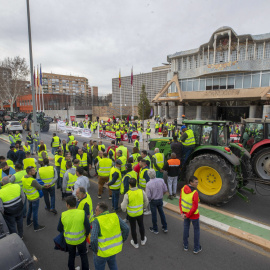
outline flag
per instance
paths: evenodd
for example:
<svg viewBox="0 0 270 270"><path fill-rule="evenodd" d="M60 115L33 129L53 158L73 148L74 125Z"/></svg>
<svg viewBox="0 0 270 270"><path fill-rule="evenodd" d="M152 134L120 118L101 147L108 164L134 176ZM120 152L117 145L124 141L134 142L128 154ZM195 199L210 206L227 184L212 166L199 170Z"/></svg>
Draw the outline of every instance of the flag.
<svg viewBox="0 0 270 270"><path fill-rule="evenodd" d="M132 66L131 73L131 86L133 86L133 68Z"/></svg>
<svg viewBox="0 0 270 270"><path fill-rule="evenodd" d="M37 87L39 87L39 76L38 65L37 68Z"/></svg>
<svg viewBox="0 0 270 270"><path fill-rule="evenodd" d="M121 88L121 70L119 70L119 88Z"/></svg>
<svg viewBox="0 0 270 270"><path fill-rule="evenodd" d="M40 84L42 87L42 76L41 63L40 66Z"/></svg>

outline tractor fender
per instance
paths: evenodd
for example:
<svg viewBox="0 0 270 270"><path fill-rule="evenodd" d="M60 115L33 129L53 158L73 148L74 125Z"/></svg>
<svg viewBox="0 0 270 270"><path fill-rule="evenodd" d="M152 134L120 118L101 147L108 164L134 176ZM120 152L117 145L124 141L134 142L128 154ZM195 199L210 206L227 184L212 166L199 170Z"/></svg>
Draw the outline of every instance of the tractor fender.
<svg viewBox="0 0 270 270"><path fill-rule="evenodd" d="M268 144L270 147L270 139L265 139L261 141L253 145L253 146L250 152L251 155L259 148L262 146L266 146Z"/></svg>
<svg viewBox="0 0 270 270"><path fill-rule="evenodd" d="M236 143L231 143L230 146L238 149L243 153L243 155L247 156L248 160L249 159L251 158L251 154L243 147L240 146Z"/></svg>
<svg viewBox="0 0 270 270"><path fill-rule="evenodd" d="M205 147L201 149L199 149L194 151L191 156L193 156L196 152L196 155L203 154L207 152L208 153L219 154L217 155L221 156L234 166L239 166L240 164L239 158L231 152L231 154L224 153L224 152L220 150L215 148L215 149L211 147Z"/></svg>

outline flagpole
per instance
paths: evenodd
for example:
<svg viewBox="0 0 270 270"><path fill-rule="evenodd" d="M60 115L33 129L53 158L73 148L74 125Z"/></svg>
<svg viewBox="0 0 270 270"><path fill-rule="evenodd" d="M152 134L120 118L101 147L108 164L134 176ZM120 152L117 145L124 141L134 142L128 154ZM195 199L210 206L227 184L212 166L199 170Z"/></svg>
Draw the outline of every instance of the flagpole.
<svg viewBox="0 0 270 270"><path fill-rule="evenodd" d="M42 80L42 76L41 63L40 65L40 84L42 95L42 99L43 111L42 109L43 113L45 113L44 102L43 89Z"/></svg>
<svg viewBox="0 0 270 270"><path fill-rule="evenodd" d="M122 97L121 88L122 88L120 85L120 119L122 119Z"/></svg>
<svg viewBox="0 0 270 270"><path fill-rule="evenodd" d="M41 95L40 92L41 94L40 87L39 76L39 72L38 75L38 84L39 98L39 110L41 113L42 110L41 99Z"/></svg>

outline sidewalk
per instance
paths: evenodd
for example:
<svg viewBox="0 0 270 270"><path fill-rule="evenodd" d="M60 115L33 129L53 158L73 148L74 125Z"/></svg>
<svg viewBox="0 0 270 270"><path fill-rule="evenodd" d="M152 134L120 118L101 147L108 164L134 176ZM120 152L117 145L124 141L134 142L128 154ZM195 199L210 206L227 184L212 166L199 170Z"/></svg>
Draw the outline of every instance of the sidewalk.
<svg viewBox="0 0 270 270"><path fill-rule="evenodd" d="M226 232L238 238L245 240L254 244L270 250L270 226L251 220L238 216L229 213L218 209L213 208L209 206L199 203L200 221L208 225L218 229ZM168 194L165 194L163 198L165 208L177 213L180 215L179 204L179 197L175 198L171 200L168 199Z"/></svg>

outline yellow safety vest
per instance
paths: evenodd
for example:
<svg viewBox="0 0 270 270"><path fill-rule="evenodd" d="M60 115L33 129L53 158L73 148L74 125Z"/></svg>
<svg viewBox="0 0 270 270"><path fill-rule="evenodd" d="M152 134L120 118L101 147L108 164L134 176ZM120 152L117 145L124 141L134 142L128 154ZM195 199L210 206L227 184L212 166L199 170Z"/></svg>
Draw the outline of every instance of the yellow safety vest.
<svg viewBox="0 0 270 270"><path fill-rule="evenodd" d="M121 132L120 131L116 131L115 136L116 134L116 138L120 139L121 137Z"/></svg>
<svg viewBox="0 0 270 270"><path fill-rule="evenodd" d="M12 166L10 165L14 166L14 164L12 160L7 159L6 161L9 166Z"/></svg>
<svg viewBox="0 0 270 270"><path fill-rule="evenodd" d="M138 164L138 161L137 160L140 155L139 153L134 153L133 155L132 153L133 161L134 161L133 164L136 165Z"/></svg>
<svg viewBox="0 0 270 270"><path fill-rule="evenodd" d="M131 190L130 190L127 192L129 200L129 202L127 206L127 214L132 217L134 217L141 216L143 213L143 191L140 189L138 189L133 191Z"/></svg>
<svg viewBox="0 0 270 270"><path fill-rule="evenodd" d="M115 156L115 151L114 150L110 148L109 152L108 150L108 155L109 155L111 151L113 153L112 157L114 160Z"/></svg>
<svg viewBox="0 0 270 270"><path fill-rule="evenodd" d="M149 156L147 155L144 159L148 161L149 161L150 165L149 163L149 169L151 166L151 160Z"/></svg>
<svg viewBox="0 0 270 270"><path fill-rule="evenodd" d="M44 183L46 185L50 185L54 186L55 184L56 183L52 184L54 177L54 167L52 166L46 166L48 167L43 167L39 168L39 174L40 178Z"/></svg>
<svg viewBox="0 0 270 270"><path fill-rule="evenodd" d="M109 186L109 188L115 190L120 189L121 183L121 173L119 169L115 167L113 167L110 172L109 180L109 184L112 180L112 176L116 171L118 174L118 178L114 184Z"/></svg>
<svg viewBox="0 0 270 270"><path fill-rule="evenodd" d="M127 147L126 147L122 145L118 147L117 150L117 151L120 150L122 151L122 155L126 157L126 159L128 159L127 152Z"/></svg>
<svg viewBox="0 0 270 270"><path fill-rule="evenodd" d="M103 150L104 148L104 152L106 148L104 144L100 145L98 145L98 149L99 151L103 151L102 148Z"/></svg>
<svg viewBox="0 0 270 270"><path fill-rule="evenodd" d="M76 138L72 135L71 135L67 137L69 137L69 139L68 146L72 145L72 144L75 139Z"/></svg>
<svg viewBox="0 0 270 270"><path fill-rule="evenodd" d="M158 129L159 128L159 124L157 122L155 125L155 129Z"/></svg>
<svg viewBox="0 0 270 270"><path fill-rule="evenodd" d="M46 144L44 144L45 150L46 152L47 146L46 148ZM38 149L39 149L41 145L38 145Z"/></svg>
<svg viewBox="0 0 270 270"><path fill-rule="evenodd" d="M23 149L24 147L24 152L30 152L30 148L29 144L27 148L24 144Z"/></svg>
<svg viewBox="0 0 270 270"><path fill-rule="evenodd" d="M146 168L141 169L143 168L140 169L139 176L139 185L143 188L147 187L146 186L146 181L144 177L144 172L149 169L145 167Z"/></svg>
<svg viewBox="0 0 270 270"><path fill-rule="evenodd" d="M154 156L152 157L156 159L156 163L159 168L162 169L164 165L164 154L162 153L157 153L153 155ZM155 171L157 171L157 170L154 166Z"/></svg>
<svg viewBox="0 0 270 270"><path fill-rule="evenodd" d="M45 152L44 150L40 152L38 152L38 159L39 161L43 161L42 154L44 151L46 155L46 158L48 158L48 154L46 150Z"/></svg>
<svg viewBox="0 0 270 270"><path fill-rule="evenodd" d="M73 192L72 191L72 186L74 186L75 182L76 182L78 177L77 176L75 172L75 175L74 175L70 173L68 173L68 179L66 191L69 193Z"/></svg>
<svg viewBox="0 0 270 270"><path fill-rule="evenodd" d="M60 144L60 138L58 136L54 136L53 138L54 140L52 144L52 147L58 147Z"/></svg>
<svg viewBox="0 0 270 270"><path fill-rule="evenodd" d="M84 225L85 213L83 210L77 209L71 209L62 213L61 217L61 221L63 225L64 229L64 236L67 244L74 245L78 245L85 241L86 238Z"/></svg>
<svg viewBox="0 0 270 270"><path fill-rule="evenodd" d="M33 158L27 158L23 160L24 169L25 169L30 166L34 167L35 168L36 168L35 159Z"/></svg>
<svg viewBox="0 0 270 270"><path fill-rule="evenodd" d="M183 142L181 143L185 146L190 146L195 145L195 140L193 131L190 129L186 130L185 132L188 136L188 138Z"/></svg>
<svg viewBox="0 0 270 270"><path fill-rule="evenodd" d="M16 142L22 141L22 139L20 137L20 132L19 134L15 134L15 138Z"/></svg>
<svg viewBox="0 0 270 270"><path fill-rule="evenodd" d="M82 157L81 158L79 154L76 155L76 160L77 158L80 162L80 166L84 167L87 166L87 153L83 153Z"/></svg>
<svg viewBox="0 0 270 270"><path fill-rule="evenodd" d="M68 144L65 144L65 148L66 152L69 152ZM64 145L61 146L63 147L61 147L64 153Z"/></svg>
<svg viewBox="0 0 270 270"><path fill-rule="evenodd" d="M99 164L98 175L101 176L105 177L110 175L110 171L111 171L113 165L112 164L112 160L108 158L102 158L99 162Z"/></svg>
<svg viewBox="0 0 270 270"><path fill-rule="evenodd" d="M9 183L5 185L0 189L0 197L3 203L4 211L8 213L10 208L16 204L21 203L21 206L23 206L23 203L20 196L21 192L21 188L20 185L16 184Z"/></svg>
<svg viewBox="0 0 270 270"><path fill-rule="evenodd" d="M18 172L17 172L14 174L15 178L15 182L13 183L19 184L22 188L22 178L27 174L26 171L27 170L22 170Z"/></svg>
<svg viewBox="0 0 270 270"><path fill-rule="evenodd" d="M197 192L197 190L194 190L193 192L186 194L184 191L185 186L184 186L181 191L181 205L183 212L187 212L187 213L191 210L193 201L192 199L195 192ZM199 213L199 209L197 209L194 214L198 214Z"/></svg>
<svg viewBox="0 0 270 270"><path fill-rule="evenodd" d="M63 158L60 165L60 177L63 177L64 173L65 175L66 169L66 162L68 161Z"/></svg>
<svg viewBox="0 0 270 270"><path fill-rule="evenodd" d="M134 147L137 147L136 144L138 143L138 150L140 150L140 145L138 140L136 139L134 143Z"/></svg>
<svg viewBox="0 0 270 270"><path fill-rule="evenodd" d="M55 164L55 166L60 167L61 164L57 161L61 158L63 158L63 157L57 154L54 156Z"/></svg>
<svg viewBox="0 0 270 270"><path fill-rule="evenodd" d="M126 157L122 155L122 156L116 158L122 161L121 168L121 170L119 171L124 172L126 170L125 167L127 161Z"/></svg>
<svg viewBox="0 0 270 270"><path fill-rule="evenodd" d="M131 171L127 173L123 176L121 183L120 192L122 194L124 194L124 178L128 176L129 178L133 178L137 179L137 172L133 171ZM136 182L136 187L137 185L137 180Z"/></svg>
<svg viewBox="0 0 270 270"><path fill-rule="evenodd" d="M39 198L39 194L38 190L34 187L31 186L33 180L36 180L33 177L25 178L25 175L22 179L23 190L26 195L28 200L31 201L35 200L35 199Z"/></svg>
<svg viewBox="0 0 270 270"><path fill-rule="evenodd" d="M150 135L151 131L151 129L149 127L146 132L147 135Z"/></svg>
<svg viewBox="0 0 270 270"><path fill-rule="evenodd" d="M86 192L86 197L80 201L78 206L77 209L85 210L84 209L84 205L87 203L89 206L89 211L90 215L89 220L90 224L94 219L94 215L93 211L92 200L89 194L87 193Z"/></svg>
<svg viewBox="0 0 270 270"><path fill-rule="evenodd" d="M120 226L119 217L114 213L105 214L97 216L96 219L98 220L100 228L100 233L98 237L98 250L97 255L104 258L112 256L122 251L123 241L123 239Z"/></svg>

